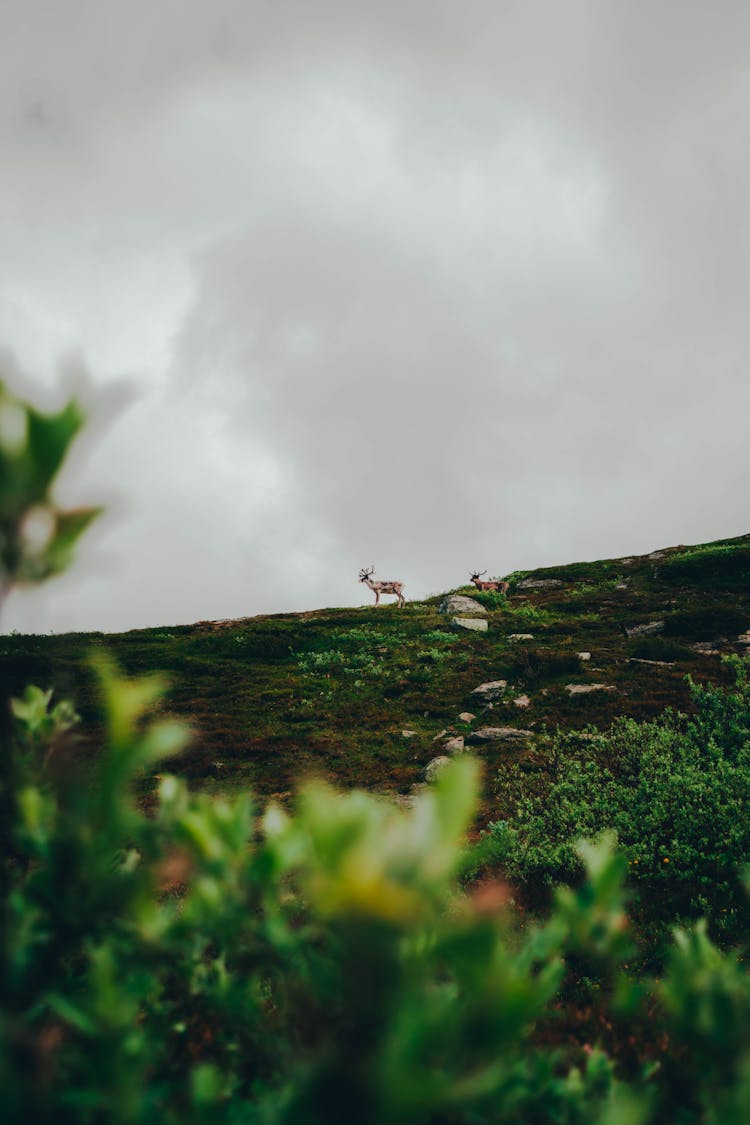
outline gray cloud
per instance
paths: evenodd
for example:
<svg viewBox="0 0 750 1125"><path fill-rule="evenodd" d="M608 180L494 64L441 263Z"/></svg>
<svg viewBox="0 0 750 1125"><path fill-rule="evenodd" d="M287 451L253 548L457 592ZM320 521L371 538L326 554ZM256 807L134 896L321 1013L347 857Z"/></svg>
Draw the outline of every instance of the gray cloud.
<svg viewBox="0 0 750 1125"><path fill-rule="evenodd" d="M121 401L123 371L139 397L96 438L64 484L72 492L94 486L121 498L92 548L94 563L8 610L18 627L120 627L362 600L355 570L366 562L405 580L412 596L458 583L474 564L501 571L746 531L744 502L750 161L743 141L750 89L745 53L750 19L745 4L471 3L459 5L235 2L113 5L8 1L0 81L4 268L0 281L0 337L50 390L58 385L60 354L84 355L83 397Z"/></svg>

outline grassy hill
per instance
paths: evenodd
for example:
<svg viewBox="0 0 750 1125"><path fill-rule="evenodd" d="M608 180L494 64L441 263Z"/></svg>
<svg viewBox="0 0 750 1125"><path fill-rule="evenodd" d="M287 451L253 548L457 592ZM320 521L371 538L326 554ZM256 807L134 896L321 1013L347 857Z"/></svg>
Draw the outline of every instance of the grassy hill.
<svg viewBox="0 0 750 1125"><path fill-rule="evenodd" d="M397 607L329 609L113 634L15 635L0 638L0 678L9 696L31 681L73 699L85 722L81 753L95 753L101 718L86 660L91 652L105 648L130 673L162 671L170 682L169 707L190 720L196 734L190 750L170 766L197 786L215 791L249 786L260 795L287 799L301 775L319 774L340 784L405 795L422 782L426 764L441 752L440 735L469 735L479 727L512 726L538 734L550 729L605 728L618 714L647 719L669 706L689 710L686 674L701 682L730 682L720 655L747 650L738 639L750 626L750 535L698 546L669 548L643 556L572 564L512 574L509 595L478 595L487 610L487 633L456 630L440 607L443 595ZM515 757L533 762L533 739L521 743L491 742L471 749L485 760L486 801L493 806L498 796L497 766ZM481 682L507 680L502 697L484 705L470 694ZM570 684L598 689L572 694ZM527 580L558 585L524 585ZM473 586L456 592L474 594Z"/></svg>

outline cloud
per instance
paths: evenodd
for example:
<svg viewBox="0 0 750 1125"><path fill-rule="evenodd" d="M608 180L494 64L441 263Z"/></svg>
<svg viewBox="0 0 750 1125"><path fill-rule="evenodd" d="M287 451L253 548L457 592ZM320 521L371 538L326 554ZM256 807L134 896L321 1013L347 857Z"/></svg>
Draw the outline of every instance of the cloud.
<svg viewBox="0 0 750 1125"><path fill-rule="evenodd" d="M0 185L0 235L6 248L0 286L0 337L50 391L60 383L60 355L83 356L85 393L138 395L90 447L65 486L122 497L95 544L98 563L37 596L34 619L58 628L156 623L362 600L355 572L369 562L407 581L411 596L456 584L476 563L495 572L746 531L743 502L749 162L741 142L750 93L744 54L750 17L744 5L550 3L353 5L341 2L131 4L120 9L79 0L58 11L40 0L8 0L11 30L0 75L0 139L6 172ZM31 622L28 601L14 621Z"/></svg>

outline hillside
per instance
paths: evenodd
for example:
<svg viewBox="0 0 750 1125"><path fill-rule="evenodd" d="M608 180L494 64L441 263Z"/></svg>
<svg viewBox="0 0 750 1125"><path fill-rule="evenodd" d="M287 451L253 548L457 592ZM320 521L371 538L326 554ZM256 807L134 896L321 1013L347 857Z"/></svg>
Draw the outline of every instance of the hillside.
<svg viewBox="0 0 750 1125"><path fill-rule="evenodd" d="M191 721L196 735L190 750L171 766L194 785L216 791L249 786L260 795L288 799L299 776L315 773L341 783L405 796L425 780L425 767L457 736L485 762L485 797L492 807L501 799L496 767L519 756L533 770L535 741L547 729L605 728L616 715L649 718L667 707L690 708L686 674L701 682L728 683L731 678L720 656L745 651L750 640L750 535L703 545L672 547L643 556L573 564L510 575L509 595L478 595L486 610L487 632L456 629L441 608L445 594L407 605L319 610L105 635L5 636L0 640L0 674L6 695L17 694L31 681L73 699L85 722L80 754L95 754L100 720L86 655L104 648L130 673L162 671L170 682L169 707ZM531 735L497 735L476 743L471 736L488 727L518 729ZM472 696L479 684L503 680L507 687ZM454 593L472 595L474 589L462 587Z"/></svg>

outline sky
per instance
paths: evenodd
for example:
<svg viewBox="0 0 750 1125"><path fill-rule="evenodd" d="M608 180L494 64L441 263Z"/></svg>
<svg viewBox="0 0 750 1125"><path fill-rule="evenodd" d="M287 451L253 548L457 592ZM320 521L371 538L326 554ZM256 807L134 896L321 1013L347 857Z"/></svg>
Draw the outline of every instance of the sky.
<svg viewBox="0 0 750 1125"><path fill-rule="evenodd" d="M70 574L10 598L1 626L31 632L123 629L371 602L356 576L363 565L405 583L409 599L460 585L474 567L496 574L744 534L747 519L750 297L750 8L744 1L648 0L159 0L0 0L0 379L46 410L77 396L90 420L58 483L61 503L104 503L107 512L84 539Z"/></svg>

